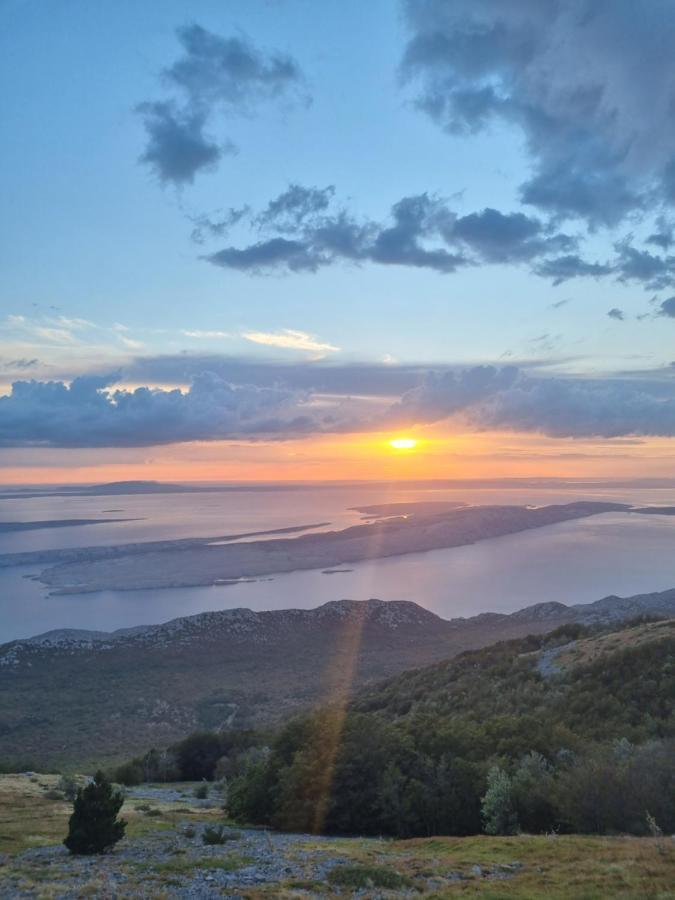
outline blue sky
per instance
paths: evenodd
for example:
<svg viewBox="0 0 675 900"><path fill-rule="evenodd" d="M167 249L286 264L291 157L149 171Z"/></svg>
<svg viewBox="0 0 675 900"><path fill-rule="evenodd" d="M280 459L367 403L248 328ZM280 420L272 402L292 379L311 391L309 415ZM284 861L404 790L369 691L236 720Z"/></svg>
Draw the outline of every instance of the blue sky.
<svg viewBox="0 0 675 900"><path fill-rule="evenodd" d="M189 386L147 362L161 356L207 358L203 371L214 370L213 357L345 366L369 362L391 367L413 363L430 367L519 364L525 372L584 378L653 373L659 397L673 355L675 263L667 234L675 195L673 106L674 70L668 40L675 35L675 13L667 3L651 0L641 10L626 2L454 0L320 4L303 0L129 3L1 0L0 13L3 140L0 176L3 200L0 381L8 394L12 380L70 380L78 375L115 373L111 385ZM199 122L198 136L220 159L178 180L142 157L150 152L153 115ZM331 206L293 228L263 222L266 209L292 187L332 191ZM187 34L207 40L216 59L233 40L260 68L252 77L235 73L215 88L206 56L191 54ZM424 196L426 205L415 235L391 234L394 204ZM200 216L213 221L247 208L234 226L198 243L191 235ZM330 242L341 212L357 248L345 253ZM511 245L494 244L517 227L533 233ZM555 285L553 274L563 258L575 275ZM1 439L11 447L17 410L13 407ZM189 64L199 80L188 84L171 67ZM27 435L26 443L59 443L59 437ZM269 74L281 60L291 74ZM284 252L269 263L271 246ZM84 447L104 440L83 436Z"/></svg>

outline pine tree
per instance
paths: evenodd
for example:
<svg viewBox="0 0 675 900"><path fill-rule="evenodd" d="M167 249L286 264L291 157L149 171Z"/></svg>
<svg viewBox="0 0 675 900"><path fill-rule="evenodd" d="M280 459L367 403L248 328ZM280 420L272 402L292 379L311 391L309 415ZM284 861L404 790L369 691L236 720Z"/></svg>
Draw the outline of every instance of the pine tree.
<svg viewBox="0 0 675 900"><path fill-rule="evenodd" d="M92 782L78 792L74 802L74 809L69 821L69 831L64 843L72 854L91 854L102 853L113 847L124 835L126 824L125 820L118 820L117 815L124 801L123 795L115 789L102 772L98 770Z"/></svg>

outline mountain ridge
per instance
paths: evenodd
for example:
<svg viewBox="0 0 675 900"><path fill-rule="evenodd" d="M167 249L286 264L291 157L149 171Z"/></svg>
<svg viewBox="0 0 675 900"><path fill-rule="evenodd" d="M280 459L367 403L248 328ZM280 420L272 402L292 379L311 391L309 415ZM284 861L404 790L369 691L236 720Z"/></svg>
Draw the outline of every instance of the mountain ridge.
<svg viewBox="0 0 675 900"><path fill-rule="evenodd" d="M242 609L209 612L175 619L161 625L118 630L115 640L105 633L60 630L0 646L0 758L23 769L47 765L66 768L117 762L151 746L167 745L199 729L272 727L294 713L351 694L363 686L503 640L547 632L570 622L597 624L648 615L675 616L675 589L628 598L604 598L596 603L573 606L547 602L509 614L494 613L447 621L410 601L333 601L317 608L258 612Z"/></svg>

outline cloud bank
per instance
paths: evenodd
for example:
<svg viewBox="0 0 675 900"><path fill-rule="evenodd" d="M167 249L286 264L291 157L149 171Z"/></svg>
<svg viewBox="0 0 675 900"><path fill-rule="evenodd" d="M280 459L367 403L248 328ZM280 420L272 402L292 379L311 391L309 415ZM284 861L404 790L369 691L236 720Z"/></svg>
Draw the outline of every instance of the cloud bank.
<svg viewBox="0 0 675 900"><path fill-rule="evenodd" d="M414 374L407 370L404 377L418 382L397 397L382 396L375 402L334 394L331 400L317 391L279 385L269 386L230 383L218 375L206 372L194 377L188 391L141 388L133 390L111 389L120 376L83 376L71 382L16 381L9 396L0 397L0 447L139 447L181 442L255 438L260 439L293 438L315 434L379 431L455 420L461 427L477 430L533 432L555 437L574 437L675 436L675 378L661 373L649 377L591 379L578 377L534 376L515 367L476 366L467 368Z"/></svg>

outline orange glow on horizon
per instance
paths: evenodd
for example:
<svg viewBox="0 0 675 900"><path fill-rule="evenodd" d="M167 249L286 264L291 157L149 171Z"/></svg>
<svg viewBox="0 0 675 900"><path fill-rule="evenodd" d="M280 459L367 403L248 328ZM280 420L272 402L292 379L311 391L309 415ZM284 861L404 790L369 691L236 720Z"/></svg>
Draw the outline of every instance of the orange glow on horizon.
<svg viewBox="0 0 675 900"><path fill-rule="evenodd" d="M616 477L672 477L675 454L675 439L664 438L609 440L553 439L538 434L453 432L440 425L425 429L423 437L413 438L382 433L313 436L295 440L277 441L226 441L167 445L149 448L81 449L34 448L3 452L0 482L6 485L88 483L128 480L235 482L391 481L521 477L611 478ZM416 440L414 448L392 446L400 440Z"/></svg>

